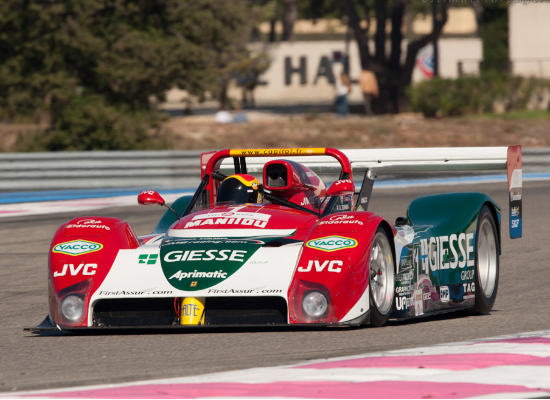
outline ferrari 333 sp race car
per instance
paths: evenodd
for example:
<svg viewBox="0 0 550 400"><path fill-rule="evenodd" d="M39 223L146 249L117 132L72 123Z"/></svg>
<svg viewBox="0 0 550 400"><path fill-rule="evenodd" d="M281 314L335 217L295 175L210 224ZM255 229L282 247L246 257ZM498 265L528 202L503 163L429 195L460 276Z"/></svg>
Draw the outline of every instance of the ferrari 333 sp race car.
<svg viewBox="0 0 550 400"><path fill-rule="evenodd" d="M328 148L309 148L248 150L242 149L203 153L201 157L201 181L194 195L181 197L168 207L157 191L144 191L138 194L138 204L161 204L168 208L151 234L137 238L128 223L116 218L94 216L74 218L60 226L54 236L49 257L49 314L42 324L29 330L63 330L72 331L151 327L171 328L227 326L298 326L309 325L336 326L383 325L390 319L407 319L466 309L483 314L490 313L496 298L499 278L501 208L484 193L453 193L422 196L411 202L406 215L392 223L368 209L376 173L406 171L488 169L507 169L510 198L510 234L513 239L521 236L521 146L506 148L421 149L339 150ZM339 178L328 188L316 173L338 173ZM365 172L357 193L353 173Z"/></svg>

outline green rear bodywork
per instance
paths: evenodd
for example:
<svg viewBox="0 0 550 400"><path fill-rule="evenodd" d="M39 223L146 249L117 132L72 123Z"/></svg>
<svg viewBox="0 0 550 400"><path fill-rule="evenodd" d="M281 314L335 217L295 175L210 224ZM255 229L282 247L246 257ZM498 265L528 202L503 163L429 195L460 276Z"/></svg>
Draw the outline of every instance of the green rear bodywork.
<svg viewBox="0 0 550 400"><path fill-rule="evenodd" d="M424 196L416 199L409 205L407 213L407 226L397 226L396 247L397 273L395 277L396 295L394 310L391 317L402 318L422 315L454 308L464 308L473 306L475 299L475 249L477 222L481 209L485 204L490 210L497 226L500 252L500 208L488 195L481 193L453 193Z"/></svg>

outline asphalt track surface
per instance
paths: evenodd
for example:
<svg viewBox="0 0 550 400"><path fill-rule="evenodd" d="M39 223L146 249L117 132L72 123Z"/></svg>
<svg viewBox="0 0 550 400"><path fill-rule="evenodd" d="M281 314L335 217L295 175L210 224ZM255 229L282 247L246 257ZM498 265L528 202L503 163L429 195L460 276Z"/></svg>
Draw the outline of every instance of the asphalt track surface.
<svg viewBox="0 0 550 400"><path fill-rule="evenodd" d="M548 205L550 181L524 182L523 239L510 240L508 234L508 207L506 183L460 186L421 187L375 191L370 209L393 221L397 216L405 215L407 204L414 198L422 194L462 191L482 191L493 197L503 208L502 249L499 292L493 312L488 316L476 316L463 313L404 322L390 322L385 328L337 329L234 329L170 333L153 331L79 336L60 334L36 334L22 331L22 327L38 325L47 314L47 255L51 238L57 227L73 216L65 214L4 218L0 221L0 338L0 392L123 382L138 380L177 377L255 367L274 366L310 360L388 350L409 348L531 331L550 329L550 270L547 251L550 234L550 213ZM138 235L150 233L162 211L161 207L135 207L94 210L93 215L119 217L128 220Z"/></svg>

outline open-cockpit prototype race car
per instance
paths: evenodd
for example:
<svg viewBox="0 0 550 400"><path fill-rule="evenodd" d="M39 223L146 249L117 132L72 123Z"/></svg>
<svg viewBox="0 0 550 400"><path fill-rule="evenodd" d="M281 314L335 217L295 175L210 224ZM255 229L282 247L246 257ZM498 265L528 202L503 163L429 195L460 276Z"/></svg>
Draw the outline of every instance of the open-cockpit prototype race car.
<svg viewBox="0 0 550 400"><path fill-rule="evenodd" d="M30 330L58 329L72 331L115 328L161 327L311 325L335 326L384 325L389 318L404 319L466 309L485 314L489 313L495 301L499 278L501 208L484 193L454 193L423 196L411 202L405 216L392 223L368 209L376 171L507 169L510 198L510 234L512 238L521 237L521 146L505 148L339 150L328 148L233 150L203 153L201 157L202 179L194 195L179 197L166 211L151 234L137 238L128 223L116 218L92 216L75 218L61 225L54 236L49 257L49 314L44 323ZM138 197L138 203L166 205L157 191L142 191ZM328 189L316 172L338 172L340 177ZM353 171L365 173L357 194Z"/></svg>

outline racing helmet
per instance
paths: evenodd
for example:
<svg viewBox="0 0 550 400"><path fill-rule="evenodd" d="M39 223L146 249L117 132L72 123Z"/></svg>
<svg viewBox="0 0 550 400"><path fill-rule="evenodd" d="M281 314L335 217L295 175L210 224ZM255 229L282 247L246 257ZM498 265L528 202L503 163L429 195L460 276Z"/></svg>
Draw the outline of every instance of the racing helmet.
<svg viewBox="0 0 550 400"><path fill-rule="evenodd" d="M251 203L257 203L261 202L261 197L259 189L260 184L256 178L247 174L236 174L228 177L222 182L218 190L217 202L233 201L238 204Z"/></svg>

